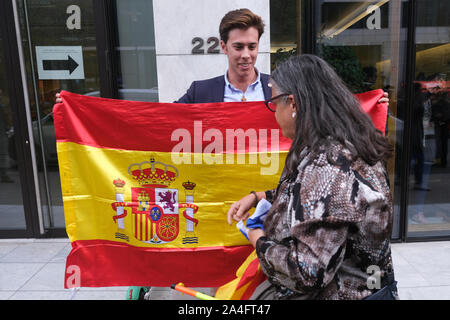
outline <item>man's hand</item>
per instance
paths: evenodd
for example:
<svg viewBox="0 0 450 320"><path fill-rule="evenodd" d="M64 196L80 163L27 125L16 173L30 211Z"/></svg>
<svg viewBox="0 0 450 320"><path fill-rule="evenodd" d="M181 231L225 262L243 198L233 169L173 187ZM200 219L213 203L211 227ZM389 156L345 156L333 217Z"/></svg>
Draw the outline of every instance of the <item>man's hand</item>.
<svg viewBox="0 0 450 320"><path fill-rule="evenodd" d="M62 103L62 98L60 97L60 93L56 93L55 96L55 103Z"/></svg>
<svg viewBox="0 0 450 320"><path fill-rule="evenodd" d="M384 92L384 94L382 98L379 98L381 99L377 102L380 103L385 103L389 104L388 92Z"/></svg>

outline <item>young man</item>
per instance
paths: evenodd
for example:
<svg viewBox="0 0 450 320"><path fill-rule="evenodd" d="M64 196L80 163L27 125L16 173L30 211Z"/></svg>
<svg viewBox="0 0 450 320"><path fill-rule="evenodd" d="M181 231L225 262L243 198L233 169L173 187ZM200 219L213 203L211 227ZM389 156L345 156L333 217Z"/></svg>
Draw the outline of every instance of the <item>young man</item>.
<svg viewBox="0 0 450 320"><path fill-rule="evenodd" d="M259 40L264 31L264 24L260 16L256 15L248 9L239 9L228 12L223 18L220 24L219 30L221 39L221 47L228 59L228 69L226 73L217 77L205 80L198 81L194 81L184 96L176 102L180 103L234 102L247 101L263 101L271 97L271 90L268 86L269 75L260 73L255 67L258 54Z"/></svg>

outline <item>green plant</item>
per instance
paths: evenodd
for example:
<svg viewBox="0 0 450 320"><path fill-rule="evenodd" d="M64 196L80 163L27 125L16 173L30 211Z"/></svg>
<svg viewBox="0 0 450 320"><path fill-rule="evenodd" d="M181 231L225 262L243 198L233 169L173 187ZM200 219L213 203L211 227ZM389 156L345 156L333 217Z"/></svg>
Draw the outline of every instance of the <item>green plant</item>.
<svg viewBox="0 0 450 320"><path fill-rule="evenodd" d="M350 46L330 46L320 45L319 50L321 57L331 65L353 93L358 93L366 91L368 90L364 84L365 78L365 73L364 73L357 57Z"/></svg>

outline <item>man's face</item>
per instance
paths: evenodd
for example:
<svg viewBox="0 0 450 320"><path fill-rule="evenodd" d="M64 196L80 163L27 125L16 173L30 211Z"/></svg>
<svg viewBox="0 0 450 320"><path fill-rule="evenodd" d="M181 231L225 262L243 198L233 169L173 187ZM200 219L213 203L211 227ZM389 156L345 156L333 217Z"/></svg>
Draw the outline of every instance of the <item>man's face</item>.
<svg viewBox="0 0 450 320"><path fill-rule="evenodd" d="M223 52L228 56L229 73L230 71L229 77L242 77L251 76L255 74L254 67L257 58L259 41L257 28L251 26L248 30L234 29L229 32L227 44L221 41L221 45Z"/></svg>

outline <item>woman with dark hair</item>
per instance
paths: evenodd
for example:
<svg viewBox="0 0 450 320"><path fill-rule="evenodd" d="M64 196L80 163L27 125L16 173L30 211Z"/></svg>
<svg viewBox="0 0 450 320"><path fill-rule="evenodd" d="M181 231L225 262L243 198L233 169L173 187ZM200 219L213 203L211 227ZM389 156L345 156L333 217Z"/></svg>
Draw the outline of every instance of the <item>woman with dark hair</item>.
<svg viewBox="0 0 450 320"><path fill-rule="evenodd" d="M271 75L272 98L266 101L267 107L273 112L284 136L292 140L292 145L286 159L285 166L277 188L266 192L253 192L231 205L227 215L229 224L247 218L249 210L264 198L272 204L264 223L264 229L252 229L249 233L250 242L256 249L260 264L268 280L259 286L252 298L259 299L353 299L376 298L382 295L392 299L397 298L390 248L393 215L392 202L385 165L392 152L392 148L383 134L374 127L370 118L361 108L358 102L332 68L321 58L311 55L294 56L282 63Z"/></svg>

